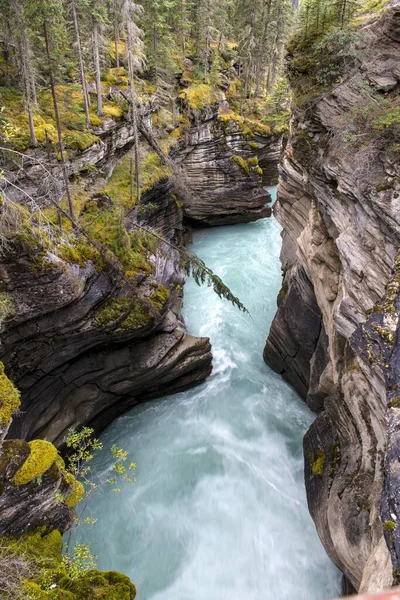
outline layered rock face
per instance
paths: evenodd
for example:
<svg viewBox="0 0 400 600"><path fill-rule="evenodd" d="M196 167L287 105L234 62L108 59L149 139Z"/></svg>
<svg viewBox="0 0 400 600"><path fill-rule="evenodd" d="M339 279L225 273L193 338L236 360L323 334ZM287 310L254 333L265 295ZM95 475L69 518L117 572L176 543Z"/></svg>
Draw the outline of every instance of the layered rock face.
<svg viewBox="0 0 400 600"><path fill-rule="evenodd" d="M389 137L376 140L371 133L374 124L359 138L370 136L365 144L342 135L347 128L351 134L356 112L379 101L368 94L382 95L389 104L395 102L400 83L400 6L393 6L379 19L365 27L358 39L355 65L332 90L297 106L294 111L291 135L281 169L276 216L284 228L282 258L284 281L278 301L278 309L264 352L265 361L291 383L319 415L306 436L304 444L306 486L310 511L328 554L357 590L372 591L390 586L399 564L395 549L399 547L397 530L399 487L395 455L398 448L398 404L392 400L398 385L398 358L397 341L399 279L393 278L396 254L400 240L400 164L398 150ZM389 399L390 417L388 421L387 404Z"/></svg>
<svg viewBox="0 0 400 600"><path fill-rule="evenodd" d="M282 141L281 137L254 132L245 132L238 122L218 114L222 107L216 106L202 111L201 116L194 121L186 136L184 150L179 153L181 164L185 174L190 193L184 204L184 216L195 224L205 226L214 226L249 222L272 215L270 205L271 198L264 186L275 185L277 181L277 164L279 160ZM262 162L263 173L261 173L259 162Z"/></svg>
<svg viewBox="0 0 400 600"><path fill-rule="evenodd" d="M14 420L10 433L14 437L42 437L60 444L69 428L79 429L88 424L99 430L107 425L112 419L141 401L179 391L201 382L211 371L210 340L188 336L179 315L179 300L185 277L178 253L161 244L153 257L154 269L151 278L143 277L138 289L145 299L155 284L171 290L170 298L152 318L123 325L133 307L127 306L127 313L104 313L104 307L113 309L114 303L127 292L117 286L115 275L110 271L98 272L90 262L83 267L65 262L48 252L45 262L38 262L38 256L22 241L10 246L2 267L6 290L15 305L16 316L7 325L2 337L1 354L9 375L22 394L21 417ZM181 210L171 196L171 185L166 181L158 184L141 202L150 207L140 219L164 232L169 239L180 240L182 225Z"/></svg>
<svg viewBox="0 0 400 600"><path fill-rule="evenodd" d="M87 424L99 431L114 418L140 402L183 390L200 383L210 374L212 358L210 340L188 336L180 312L185 273L179 253L162 241L149 251L147 271L131 275L135 294L147 303L148 315L131 299L132 291L110 265L100 268L90 259L78 255L65 257L23 233L10 243L3 257L1 269L2 291L13 305L13 316L3 324L0 355L8 374L22 394L21 415L13 421L9 435L15 438L45 438L60 446L69 428L78 429ZM191 125L175 156L182 164L185 184L189 188L188 200L181 206L172 182L163 177L142 195L140 204L124 217L125 235L134 232L137 224L156 230L163 237L179 247L183 244L184 217L208 225L250 221L270 214L269 195L263 188L258 158L263 159L267 168L263 177L274 179L280 142L278 138L251 134L252 146L236 121L218 119L218 106L206 109ZM102 141L70 161L70 171L74 174L84 173L89 164L99 167L83 179L84 188L101 209L114 209L113 201L103 193L98 194L117 162L132 146L133 132L129 124L122 121L118 124L110 122L99 135ZM40 198L45 184L43 170L38 165L39 151L34 151L32 156L23 158L23 169L14 166L7 171L6 193L16 201L25 201L23 190L34 198ZM151 106L142 109L142 121L150 128ZM152 309L151 300L157 296L156 307ZM55 193L63 195L61 183ZM141 153L149 152L143 147Z"/></svg>

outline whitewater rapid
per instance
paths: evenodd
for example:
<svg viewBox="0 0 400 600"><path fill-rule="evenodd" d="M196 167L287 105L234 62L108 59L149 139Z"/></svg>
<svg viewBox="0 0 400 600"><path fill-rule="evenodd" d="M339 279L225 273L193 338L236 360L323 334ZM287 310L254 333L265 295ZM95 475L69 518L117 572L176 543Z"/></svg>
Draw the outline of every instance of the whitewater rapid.
<svg viewBox="0 0 400 600"><path fill-rule="evenodd" d="M196 389L141 405L113 423L101 438L106 449L115 443L129 452L130 458L137 463L137 483L125 483L120 494L106 488L90 500L89 515L98 520L94 526L80 526L77 537L90 544L98 558L98 568L119 570L129 575L138 588L137 600L325 600L340 594L340 576L324 552L307 509L303 479L302 438L314 417L292 389L263 363L262 351L275 310L281 279L279 256L281 246L280 225L272 218L249 224L195 232L192 248L231 288L249 310L250 316L240 312L207 288L200 288L190 279L185 288L184 315L190 334L211 337L215 370L206 383ZM106 477L112 463L109 453L103 452L95 459L93 476Z"/></svg>

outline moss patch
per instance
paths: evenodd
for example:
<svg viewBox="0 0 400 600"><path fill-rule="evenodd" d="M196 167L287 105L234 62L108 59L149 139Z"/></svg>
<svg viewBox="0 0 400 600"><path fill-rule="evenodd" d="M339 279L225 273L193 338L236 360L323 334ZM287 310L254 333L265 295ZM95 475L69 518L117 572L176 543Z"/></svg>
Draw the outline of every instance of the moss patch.
<svg viewBox="0 0 400 600"><path fill-rule="evenodd" d="M18 486L21 485L25 485L44 474L54 463L58 456L58 452L54 445L47 441L43 440L35 440L30 442L29 441L30 454L22 466L17 472L13 479L13 483Z"/></svg>
<svg viewBox="0 0 400 600"><path fill-rule="evenodd" d="M127 155L118 162L110 179L105 187L102 191L109 196L116 205L130 208L137 203L137 194L135 189L131 198L131 156ZM149 152L140 161L140 183L141 193L148 191L158 182L171 176L172 172L170 167L163 165L158 155L154 152Z"/></svg>
<svg viewBox="0 0 400 600"><path fill-rule="evenodd" d="M124 329L135 329L147 325L152 319L147 310L138 299L119 298L110 300L97 315L94 322L95 326L100 328L116 326L120 326Z"/></svg>
<svg viewBox="0 0 400 600"><path fill-rule="evenodd" d="M326 456L324 451L320 449L317 452L311 451L309 455L309 460L311 468L312 475L322 477L323 473L324 465Z"/></svg>
<svg viewBox="0 0 400 600"><path fill-rule="evenodd" d="M390 531L390 532L395 530L397 526L396 522L392 520L387 520L383 522L383 527L385 531Z"/></svg>
<svg viewBox="0 0 400 600"><path fill-rule="evenodd" d="M21 585L27 600L134 600L136 595L136 589L128 577L117 572L91 570L73 575L69 572L68 567L62 556L62 538L60 533L56 530L46 536L42 529L34 533L19 539L0 538L1 544L30 562L32 574L29 579L21 580Z"/></svg>
<svg viewBox="0 0 400 600"><path fill-rule="evenodd" d="M212 85L200 83L196 83L191 85L180 94L180 98L185 101L188 106L193 110L199 110L208 106L211 106L219 103L222 98L221 93L214 87Z"/></svg>
<svg viewBox="0 0 400 600"><path fill-rule="evenodd" d="M85 490L83 484L76 479L72 473L64 473L64 480L68 483L70 487L70 491L65 499L65 503L68 507L73 508L81 501L85 494Z"/></svg>
<svg viewBox="0 0 400 600"><path fill-rule="evenodd" d="M4 321L8 319L13 318L16 314L14 303L9 295L5 293L0 293L0 327Z"/></svg>
<svg viewBox="0 0 400 600"><path fill-rule="evenodd" d="M250 175L250 171L249 166L247 162L244 158L237 155L232 155L231 160L237 164L242 170L246 175Z"/></svg>
<svg viewBox="0 0 400 600"><path fill-rule="evenodd" d="M0 429L5 429L13 415L18 409L20 405L20 394L13 384L5 374L4 369L4 365L0 361Z"/></svg>

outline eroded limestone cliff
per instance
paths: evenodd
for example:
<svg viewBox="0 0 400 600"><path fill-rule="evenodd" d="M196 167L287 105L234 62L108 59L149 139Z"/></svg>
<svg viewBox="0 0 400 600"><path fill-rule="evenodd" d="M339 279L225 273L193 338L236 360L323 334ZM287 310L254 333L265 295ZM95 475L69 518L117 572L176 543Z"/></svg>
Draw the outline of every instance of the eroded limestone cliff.
<svg viewBox="0 0 400 600"><path fill-rule="evenodd" d="M305 474L309 508L328 554L357 590L374 590L389 586L398 576L398 416L398 267L395 263L400 241L400 173L398 115L398 94L400 87L400 7L394 2L382 16L369 18L351 40L340 78L330 85L330 92L316 85L310 57L289 56L289 68L295 93L295 103L290 139L282 162L276 216L284 228L282 258L284 279L277 312L264 353L265 361L286 378L319 414L304 440ZM305 93L306 82L314 93Z"/></svg>

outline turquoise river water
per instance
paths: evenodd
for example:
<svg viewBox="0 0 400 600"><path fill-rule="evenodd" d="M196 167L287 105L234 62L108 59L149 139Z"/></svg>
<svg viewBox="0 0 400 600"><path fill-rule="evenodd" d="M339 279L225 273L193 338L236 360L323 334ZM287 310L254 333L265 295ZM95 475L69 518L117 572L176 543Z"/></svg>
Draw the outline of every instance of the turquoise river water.
<svg viewBox="0 0 400 600"><path fill-rule="evenodd" d="M263 363L262 352L274 313L281 280L279 256L281 244L279 224L272 218L250 224L204 230L195 233L192 249L226 282L247 307L252 316L245 315L217 296L208 288L200 288L191 280L185 287L184 315L190 334L211 337L215 370L206 383L196 389L141 405L114 422L102 436L105 448L115 444L126 449L137 464L137 483L125 483L120 494L107 489L92 497L89 508L90 516L99 520L94 526L81 525L78 534L99 557L98 568L119 570L129 575L138 588L137 600L324 600L340 594L340 576L324 552L307 509L303 479L302 438L314 417L292 389ZM113 462L103 451L93 465L94 475L106 477Z"/></svg>

